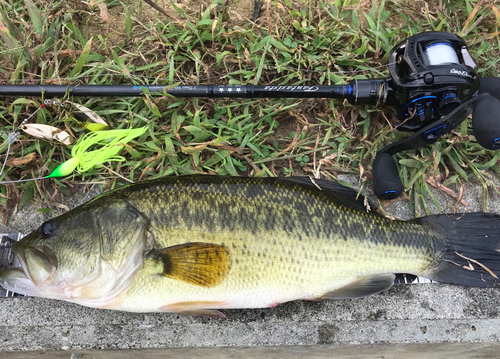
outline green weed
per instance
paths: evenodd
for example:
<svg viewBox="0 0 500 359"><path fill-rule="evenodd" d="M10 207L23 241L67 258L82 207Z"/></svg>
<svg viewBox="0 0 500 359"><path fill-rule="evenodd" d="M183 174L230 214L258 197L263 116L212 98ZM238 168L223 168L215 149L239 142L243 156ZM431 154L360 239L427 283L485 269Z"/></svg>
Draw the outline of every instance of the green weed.
<svg viewBox="0 0 500 359"><path fill-rule="evenodd" d="M472 54L479 62L482 76L498 75L499 42L498 38L499 12L495 6L476 1L434 2L439 5L433 9L426 2L374 0L370 2L350 1L306 1L270 0L268 13L264 11L257 22L231 20L236 15L218 0L205 7L173 7L169 9L170 18L154 12L142 1L103 1L112 18L103 24L98 0L87 4L74 1L4 0L0 3L0 79L1 83L164 84L258 84L263 85L340 84L355 79L388 77L386 63L389 50L402 39L422 31L446 31L461 34L469 44ZM146 178L197 173L262 176L297 175L317 175L335 177L342 172L359 174L364 188L371 177L371 164L379 148L406 136L390 127L398 121L392 109L360 108L327 99L192 99L147 96L143 98L70 98L95 111L114 128L148 126L148 132L125 147L126 163L111 164L62 180L17 184L21 206L38 193L49 204L48 190L64 191L81 181L97 180L106 182L105 188ZM488 193L499 190L492 180L491 173L499 175L498 154L481 148L473 139L470 121L466 121L452 135L441 139L433 146L396 155L400 174L417 216L428 211L429 183L439 184L457 193L462 183L475 178L483 184L486 207ZM70 147L22 136L11 148L8 164L0 180L15 180L46 175L70 156ZM6 156L7 134L42 103L41 98L19 99L5 97L0 100L0 117L3 127L0 155ZM36 121L67 129L76 139L85 131L70 115L54 105L39 111ZM6 208L8 186L1 186L0 204ZM34 154L28 163L19 159Z"/></svg>

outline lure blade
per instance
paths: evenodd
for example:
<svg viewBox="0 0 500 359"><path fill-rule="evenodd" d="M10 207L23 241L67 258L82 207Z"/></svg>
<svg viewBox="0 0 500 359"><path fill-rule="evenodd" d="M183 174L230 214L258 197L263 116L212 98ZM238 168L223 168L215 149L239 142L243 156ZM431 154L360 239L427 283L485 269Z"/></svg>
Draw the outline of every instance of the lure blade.
<svg viewBox="0 0 500 359"><path fill-rule="evenodd" d="M26 124L21 127L24 132L30 135L35 138L50 141L55 140L65 145L69 145L73 142L70 136L67 132L60 129L56 127L51 126L42 124Z"/></svg>

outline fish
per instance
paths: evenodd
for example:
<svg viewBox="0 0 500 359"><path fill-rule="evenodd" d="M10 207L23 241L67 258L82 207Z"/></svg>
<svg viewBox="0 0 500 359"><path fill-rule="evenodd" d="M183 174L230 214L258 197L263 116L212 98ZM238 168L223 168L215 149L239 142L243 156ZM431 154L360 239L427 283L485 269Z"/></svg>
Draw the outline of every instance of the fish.
<svg viewBox="0 0 500 359"><path fill-rule="evenodd" d="M0 270L0 285L8 290L27 295L67 301L90 307L133 312L165 312L188 315L224 316L223 309L265 308L296 300L316 301L365 297L392 288L396 273L406 273L425 277L441 283L479 287L498 287L500 271L500 216L492 213L440 214L406 221L390 219L366 208L364 198L354 190L330 180L305 177L287 177L265 178L190 175L168 177L140 182L107 192L84 204L44 223L36 230L11 246L22 267Z"/></svg>

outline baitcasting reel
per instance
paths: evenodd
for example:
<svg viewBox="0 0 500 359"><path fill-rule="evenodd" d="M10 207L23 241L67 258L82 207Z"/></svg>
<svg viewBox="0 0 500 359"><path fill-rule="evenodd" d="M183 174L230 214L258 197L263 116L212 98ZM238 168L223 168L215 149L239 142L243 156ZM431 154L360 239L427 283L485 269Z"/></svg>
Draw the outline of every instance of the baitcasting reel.
<svg viewBox="0 0 500 359"><path fill-rule="evenodd" d="M388 145L377 153L373 166L374 192L379 199L392 199L398 197L404 190L393 155L399 152L417 148L433 143L459 125L469 114L473 114L473 128L476 139L483 147L493 150L500 150L500 78L479 78L476 64L470 55L464 41L456 35L442 32L429 32L415 35L396 45L389 54L389 65L390 79L355 80L346 85L324 86L302 86L202 85L183 85L172 88L156 85L0 85L0 95L11 96L43 96L47 97L61 96L141 96L145 93L162 95L166 93L177 97L248 98L328 98L347 99L351 104L388 105L396 107L400 123L396 125L397 130L413 132L408 138Z"/></svg>
<svg viewBox="0 0 500 359"><path fill-rule="evenodd" d="M473 111L473 128L476 139L483 147L493 150L500 150L500 119L495 116L500 108L500 101L486 93L488 88L493 87L487 84L500 86L498 79L479 79L476 64L468 52L465 42L458 36L447 33L432 32L415 35L396 45L389 54L389 69L391 78L387 80L387 105L395 105L401 122L395 126L398 130L415 132L412 136L387 146L378 152L373 165L374 191L379 199L392 199L398 197L404 189L398 174L396 164L392 156L398 152L416 148L435 143L439 137L448 133L462 122ZM485 81L487 86L482 86L482 81Z"/></svg>
<svg viewBox="0 0 500 359"><path fill-rule="evenodd" d="M476 64L470 55L465 44L458 36L446 33L424 33L412 37L395 46L389 54L389 70L394 91L390 99L396 106L402 123L396 126L400 131L411 131L415 132L447 115L457 107L475 94L480 85Z"/></svg>

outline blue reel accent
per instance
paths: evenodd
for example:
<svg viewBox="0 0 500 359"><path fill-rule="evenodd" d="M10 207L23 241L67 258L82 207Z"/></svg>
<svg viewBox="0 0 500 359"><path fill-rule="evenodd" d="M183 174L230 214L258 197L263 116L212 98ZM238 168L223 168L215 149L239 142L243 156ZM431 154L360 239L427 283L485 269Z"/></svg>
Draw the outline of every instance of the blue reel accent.
<svg viewBox="0 0 500 359"><path fill-rule="evenodd" d="M454 93L450 93L452 94L445 95L442 99L450 98L454 98L459 97Z"/></svg>
<svg viewBox="0 0 500 359"><path fill-rule="evenodd" d="M446 134L450 131L450 126L446 124L437 127L429 130L423 133L421 136L422 141L426 142L427 143L435 143L437 139Z"/></svg>
<svg viewBox="0 0 500 359"><path fill-rule="evenodd" d="M382 195L382 199L387 200L394 199L398 197L399 197L400 193L398 191L392 190L387 190L389 191L385 191Z"/></svg>
<svg viewBox="0 0 500 359"><path fill-rule="evenodd" d="M409 106L410 106L415 103L417 108L415 114L418 115L423 113L424 109L424 104L422 100L428 99L433 100L437 100L437 96L424 96L413 100L406 105L402 111L402 118L409 117L410 115L407 110Z"/></svg>
<svg viewBox="0 0 500 359"><path fill-rule="evenodd" d="M500 138L497 138L493 140L489 143L488 149L493 150L500 150Z"/></svg>

